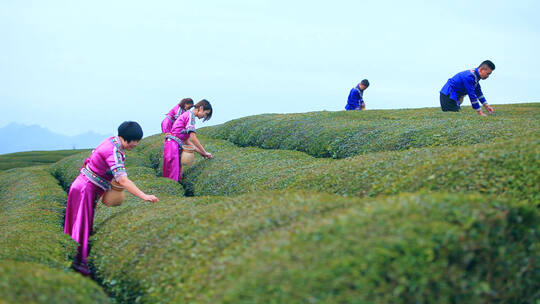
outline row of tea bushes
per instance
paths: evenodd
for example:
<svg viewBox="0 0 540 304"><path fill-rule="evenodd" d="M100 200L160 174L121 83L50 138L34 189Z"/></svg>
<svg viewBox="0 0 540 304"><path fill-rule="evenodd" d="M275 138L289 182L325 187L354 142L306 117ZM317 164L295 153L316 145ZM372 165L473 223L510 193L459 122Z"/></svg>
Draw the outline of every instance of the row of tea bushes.
<svg viewBox="0 0 540 304"><path fill-rule="evenodd" d="M228 140L240 146L254 146L267 149L299 150L316 157L343 158L373 152L403 150L411 148L442 146L457 146L481 143L489 143L497 138L508 139L535 133L540 127L540 102L529 104L497 105L495 114L488 117L479 117L468 107L464 107L464 113L443 113L437 108L431 108L404 110L387 110L320 112L293 114L266 114L242 118L199 130L199 134L215 138Z"/></svg>
<svg viewBox="0 0 540 304"><path fill-rule="evenodd" d="M411 194L365 200L326 194L312 194L285 191L248 194L229 198L207 197L167 199L157 204L125 208L112 217L97 213L92 260L102 281L120 302L163 303L296 303L315 302L438 303L525 302L534 300L539 275L535 258L539 255L538 240L540 214L535 206L489 196L453 194Z"/></svg>
<svg viewBox="0 0 540 304"><path fill-rule="evenodd" d="M24 262L5 260L0 260L0 303L93 303L110 303L108 298L97 284L89 279L83 277L79 274L71 271L64 271L50 268L41 264L30 262Z"/></svg>
<svg viewBox="0 0 540 304"><path fill-rule="evenodd" d="M86 150L68 150L46 151L37 151L21 152L5 154L0 155L0 171L9 169L14 168L25 167L39 165L44 165L51 164L58 161L63 158Z"/></svg>
<svg viewBox="0 0 540 304"><path fill-rule="evenodd" d="M211 282L203 283L205 302L240 303L480 303L534 303L538 298L539 267L537 259L540 255L538 243L540 213L535 206L481 196L432 194L428 195L403 195L379 199L331 213L321 218L314 217L305 222L269 233L241 251L229 251L212 265Z"/></svg>
<svg viewBox="0 0 540 304"><path fill-rule="evenodd" d="M422 190L461 192L477 192L489 194L504 194L517 199L525 199L538 202L540 198L540 141L539 137L499 141L489 144L482 144L459 147L444 147L413 149L402 151L373 153L341 160L317 159L300 152L251 148L240 148L228 142L200 137L209 151L216 157L210 161L199 158L193 167L187 170L184 184L187 190L198 195L232 195L263 190L300 189L354 196L376 196L382 194L392 194Z"/></svg>
<svg viewBox="0 0 540 304"><path fill-rule="evenodd" d="M0 198L1 204L0 215L0 224L2 232L0 239L0 259L6 259L39 263L53 268L64 269L70 267L70 256L74 256L76 249L76 243L67 235L63 234L63 215L65 207L66 195L53 177L47 172L45 167L34 167L11 169L0 175Z"/></svg>
<svg viewBox="0 0 540 304"><path fill-rule="evenodd" d="M48 167L36 166L8 170L0 174L0 251L0 299L12 303L109 303L108 298L95 282L85 278L69 269L72 260L76 253L76 243L67 235L63 233L63 216L65 207L66 195L55 179L48 171Z"/></svg>

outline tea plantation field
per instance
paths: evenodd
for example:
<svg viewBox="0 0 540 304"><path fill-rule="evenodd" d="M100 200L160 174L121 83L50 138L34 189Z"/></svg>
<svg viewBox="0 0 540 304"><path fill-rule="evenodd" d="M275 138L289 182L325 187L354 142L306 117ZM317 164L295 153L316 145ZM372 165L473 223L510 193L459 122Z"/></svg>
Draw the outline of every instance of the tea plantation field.
<svg viewBox="0 0 540 304"><path fill-rule="evenodd" d="M539 245L540 217L540 104L498 105L496 115L485 118L475 116L467 110L462 113L442 113L436 109L258 115L199 130L199 137L214 159L197 158L196 163L185 171L184 185L160 177L163 135L147 137L127 157L128 174L143 190L161 198L158 204L145 203L128 194L124 205L110 209L98 203L90 258L95 280L84 278L67 268L77 245L61 232L66 192L89 151L73 154L51 165L9 169L0 173L0 302L73 303L476 303L535 303L540 296Z"/></svg>
<svg viewBox="0 0 540 304"><path fill-rule="evenodd" d="M84 149L76 149L74 150L43 151L35 151L23 152L4 154L0 155L0 171L9 169L13 168L30 166L51 164L60 160L61 159L71 155L85 151L91 151Z"/></svg>

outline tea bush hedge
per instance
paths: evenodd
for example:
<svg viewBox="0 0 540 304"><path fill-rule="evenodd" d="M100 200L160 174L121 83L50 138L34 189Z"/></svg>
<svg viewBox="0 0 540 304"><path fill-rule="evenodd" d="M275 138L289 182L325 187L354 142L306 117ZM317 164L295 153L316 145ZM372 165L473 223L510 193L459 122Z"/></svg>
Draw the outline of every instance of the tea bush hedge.
<svg viewBox="0 0 540 304"><path fill-rule="evenodd" d="M535 258L539 255L538 239L540 214L534 206L505 199L474 195L448 194L415 194L377 198L369 201L326 194L312 194L293 192L251 193L231 198L205 197L166 200L154 205L142 205L119 212L112 218L98 212L96 224L99 228L93 238L94 246L91 258L101 280L120 302L177 303L279 303L326 302L474 303L490 301L512 302L518 299L535 299L539 275Z"/></svg>
<svg viewBox="0 0 540 304"><path fill-rule="evenodd" d="M81 276L81 275L71 271L54 270L43 265L29 262L0 261L0 303L106 303L110 303L109 299L95 282Z"/></svg>
<svg viewBox="0 0 540 304"><path fill-rule="evenodd" d="M108 298L96 283L68 269L75 254L77 245L69 236L63 233L63 217L65 206L66 194L58 184L57 180L48 172L48 168L43 166L11 169L0 174L0 246L0 299L12 303L109 303Z"/></svg>
<svg viewBox="0 0 540 304"><path fill-rule="evenodd" d="M214 262L207 281L197 282L204 287L203 298L206 303L334 303L534 303L540 295L538 285L540 278L537 259L540 255L538 239L540 214L536 207L478 195L472 196L439 194L435 195L404 195L379 199L333 212L322 218L310 218L306 221L265 235L240 252L230 251Z"/></svg>
<svg viewBox="0 0 540 304"><path fill-rule="evenodd" d="M79 153L82 151L88 151L83 149L79 149L77 150L68 150L46 151L37 151L21 152L5 154L0 155L0 170L5 170L13 168L30 166L51 164L60 160L61 159L73 154Z"/></svg>
<svg viewBox="0 0 540 304"><path fill-rule="evenodd" d="M63 234L63 216L65 207L66 195L57 182L46 170L46 167L34 167L20 168L8 170L5 174L0 175L0 195L1 199L0 220L0 260L6 259L39 263L54 268L63 269L70 266L70 257L76 253L76 243L67 235Z"/></svg>
<svg viewBox="0 0 540 304"><path fill-rule="evenodd" d="M196 195L232 195L254 191L285 189L299 189L355 196L375 196L381 194L394 194L404 192L415 192L422 189L435 191L472 192L504 194L520 199L525 199L538 202L540 197L540 137L496 141L490 144L482 144L459 147L443 147L412 149L403 151L373 153L340 160L324 159L317 159L297 151L268 150L253 148L240 148L228 142L201 137L208 151L212 152L216 158L209 160L198 158L194 166L185 171L185 186Z"/></svg>
<svg viewBox="0 0 540 304"><path fill-rule="evenodd" d="M343 158L373 152L403 150L411 148L442 146L456 146L490 142L497 138L507 139L536 133L540 126L540 102L529 104L497 105L495 114L488 117L480 117L467 107L460 113L443 112L437 108L431 108L404 110L376 110L362 111L316 112L293 114L265 114L236 119L217 126L202 128L198 133L209 137L228 140L240 146L254 146L267 149L281 149L302 151L316 157Z"/></svg>

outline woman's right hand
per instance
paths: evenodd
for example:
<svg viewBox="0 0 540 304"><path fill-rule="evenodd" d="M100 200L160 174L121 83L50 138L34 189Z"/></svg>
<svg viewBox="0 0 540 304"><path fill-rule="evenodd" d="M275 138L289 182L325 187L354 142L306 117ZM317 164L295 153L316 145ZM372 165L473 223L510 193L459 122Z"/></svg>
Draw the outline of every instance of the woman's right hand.
<svg viewBox="0 0 540 304"><path fill-rule="evenodd" d="M213 157L213 155L211 153L207 152L205 152L204 157L208 159L212 159Z"/></svg>
<svg viewBox="0 0 540 304"><path fill-rule="evenodd" d="M148 195L146 193L143 199L144 200L149 202L153 202L154 203L159 202L159 200L156 196L152 195Z"/></svg>

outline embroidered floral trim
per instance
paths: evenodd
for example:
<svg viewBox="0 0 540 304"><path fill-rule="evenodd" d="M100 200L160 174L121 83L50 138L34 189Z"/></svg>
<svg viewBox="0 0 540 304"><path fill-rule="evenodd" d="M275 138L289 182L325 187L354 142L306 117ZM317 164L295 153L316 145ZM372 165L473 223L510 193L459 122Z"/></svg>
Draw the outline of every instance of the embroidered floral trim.
<svg viewBox="0 0 540 304"><path fill-rule="evenodd" d="M92 183L106 191L110 189L110 182L101 177L90 170L86 167L82 167L84 168L81 168L80 172L86 176Z"/></svg>
<svg viewBox="0 0 540 304"><path fill-rule="evenodd" d="M181 139L171 134L167 134L166 137L166 139L171 139L177 142L179 146L179 149L182 149L183 145L183 143Z"/></svg>

